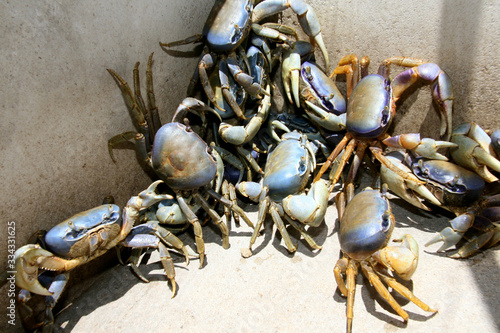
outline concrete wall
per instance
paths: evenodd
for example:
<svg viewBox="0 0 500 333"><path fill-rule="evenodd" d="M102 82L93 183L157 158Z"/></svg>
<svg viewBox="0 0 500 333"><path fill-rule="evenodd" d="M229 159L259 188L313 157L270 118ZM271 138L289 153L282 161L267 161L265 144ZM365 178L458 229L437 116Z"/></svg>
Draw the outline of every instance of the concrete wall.
<svg viewBox="0 0 500 333"><path fill-rule="evenodd" d="M183 97L190 76L195 67L196 57L174 57L162 51L157 42L177 40L200 32L211 7L211 1L186 0L182 1L90 1L68 2L19 0L0 3L1 86L0 163L3 185L0 190L0 268L5 268L7 243L6 223L16 221L16 246L22 246L31 234L38 229L47 229L75 213L96 206L106 194L115 196L118 204L123 206L128 198L146 187L150 181L138 165L133 151L116 151L117 164L113 164L107 152L107 139L115 134L134 129L117 86L105 69L112 68L131 83L134 62L141 61L142 73L149 54L154 51L155 86L162 119L167 121ZM401 1L334 1L308 0L317 11L333 67L341 56L351 53L371 56L373 65L390 56L399 55L422 58L439 64L450 76L454 84L456 102L454 124L471 119L488 128L500 128L498 90L500 70L499 42L497 36L500 29L500 3L493 1L409 1L403 6ZM395 130L401 132L410 130L428 133L438 118L430 103L429 90L424 89L407 98L401 107L404 117ZM283 16L285 22L295 25L296 19L289 10ZM182 47L183 52L193 47Z"/></svg>

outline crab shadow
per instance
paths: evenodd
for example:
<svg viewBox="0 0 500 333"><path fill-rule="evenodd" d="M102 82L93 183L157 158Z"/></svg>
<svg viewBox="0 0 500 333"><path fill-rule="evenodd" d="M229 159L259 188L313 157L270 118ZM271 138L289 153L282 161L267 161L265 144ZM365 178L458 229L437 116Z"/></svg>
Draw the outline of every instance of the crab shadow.
<svg viewBox="0 0 500 333"><path fill-rule="evenodd" d="M274 222L268 215L263 224L263 228L260 232L258 238L264 239L252 250L253 254L257 254L263 250L268 244L272 242L272 246L279 252L288 258L292 258L297 252L310 257L315 257L322 251L313 249L301 235L299 231L287 224L285 228L289 235L293 245L296 245L296 252L290 252L282 240L282 235L276 227ZM310 227L305 231L319 246L323 246L328 236L328 226L323 222L317 227Z"/></svg>
<svg viewBox="0 0 500 333"><path fill-rule="evenodd" d="M123 297L136 285L144 283L133 272L130 268L119 264L118 260L113 250L104 255L106 258L99 259L97 263L93 262L94 267L84 265L75 269L71 273L68 285L61 298L54 309L54 316L55 318L53 332L66 332L70 331L77 325L81 318L90 314L102 307L108 304L116 301ZM164 272L160 261L151 260L151 251L148 251L140 260L139 271L151 282L159 281L168 284L170 290L172 290L170 283ZM176 272L182 269L188 269L182 256L172 252L171 254L173 259ZM177 294L182 287L177 283ZM75 281L72 283L72 275Z"/></svg>

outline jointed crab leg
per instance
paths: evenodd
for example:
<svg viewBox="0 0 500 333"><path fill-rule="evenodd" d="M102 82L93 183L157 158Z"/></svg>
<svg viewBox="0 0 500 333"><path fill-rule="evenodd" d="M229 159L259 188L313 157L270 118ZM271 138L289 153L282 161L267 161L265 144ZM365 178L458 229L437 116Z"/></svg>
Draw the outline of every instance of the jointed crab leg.
<svg viewBox="0 0 500 333"><path fill-rule="evenodd" d="M215 210L211 208L204 198L198 193L195 193L193 196L195 200L209 215L213 221L214 221L221 231L222 235L223 245L224 250L229 248L229 231L227 225L222 221L222 217L218 215L218 214Z"/></svg>
<svg viewBox="0 0 500 333"><path fill-rule="evenodd" d="M202 229L198 218L189 207L184 199L180 194L176 198L183 214L184 214L190 223L192 224L198 253L200 257L200 269L203 265L205 256L205 248Z"/></svg>
<svg viewBox="0 0 500 333"><path fill-rule="evenodd" d="M424 63L419 59L400 57L393 57L385 60L379 69L379 74L388 78L390 64L392 63L411 68L397 75L392 82L394 103L398 100L405 90L419 80L421 80L426 84L431 85L432 93L433 97L439 108L441 119L440 135L446 140L450 139L452 130L451 126L452 122L452 112L454 97L451 82L448 76L438 65L430 63Z"/></svg>
<svg viewBox="0 0 500 333"><path fill-rule="evenodd" d="M347 133L338 145L337 145L319 171L316 175L313 182L317 182L321 177L328 169L331 165L335 159L350 140L351 140L352 136L351 134Z"/></svg>

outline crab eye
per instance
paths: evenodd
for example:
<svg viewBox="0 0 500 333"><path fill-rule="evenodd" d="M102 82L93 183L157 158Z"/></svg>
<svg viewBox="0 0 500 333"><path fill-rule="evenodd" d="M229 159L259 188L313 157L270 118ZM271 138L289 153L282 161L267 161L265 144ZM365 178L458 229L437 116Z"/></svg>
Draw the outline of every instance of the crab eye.
<svg viewBox="0 0 500 333"><path fill-rule="evenodd" d="M386 126L389 121L389 117L390 113L388 105L387 107L386 105L382 111L382 115L381 122L382 126Z"/></svg>
<svg viewBox="0 0 500 333"><path fill-rule="evenodd" d="M302 173L306 171L306 167L305 164L300 164L299 168L299 172Z"/></svg>
<svg viewBox="0 0 500 333"><path fill-rule="evenodd" d="M390 219L391 214L389 210L386 210L383 215L382 218L382 227L384 232L387 232L385 231L389 230L391 222Z"/></svg>

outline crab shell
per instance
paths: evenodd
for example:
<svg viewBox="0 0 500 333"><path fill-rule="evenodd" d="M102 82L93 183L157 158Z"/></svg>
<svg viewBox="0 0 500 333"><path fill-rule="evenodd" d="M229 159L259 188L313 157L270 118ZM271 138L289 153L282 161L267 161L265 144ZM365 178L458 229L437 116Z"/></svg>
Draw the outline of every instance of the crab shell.
<svg viewBox="0 0 500 333"><path fill-rule="evenodd" d="M187 129L185 125L176 122L163 125L156 134L151 154L151 160L152 168L163 181L170 187L175 190L190 190L202 187L208 184L215 177L217 169L217 164L214 158L210 155L208 145L195 133Z"/></svg>
<svg viewBox="0 0 500 333"><path fill-rule="evenodd" d="M346 127L348 131L358 138L375 138L386 132L392 120L392 113L393 107L391 86L389 81L382 76L377 74L372 74L363 78L356 86L350 96L347 107L346 123Z"/></svg>
<svg viewBox="0 0 500 333"><path fill-rule="evenodd" d="M120 206L112 204L105 204L77 214L50 229L45 236L45 243L50 251L59 256L66 258L75 258L83 256L89 256L98 249L104 246L109 241L115 239L120 232L122 223Z"/></svg>
<svg viewBox="0 0 500 333"><path fill-rule="evenodd" d="M248 34L250 27L250 13L253 8L249 1L216 1L210 13L203 29L203 34L210 49L216 52L230 52L239 46Z"/></svg>
<svg viewBox="0 0 500 333"><path fill-rule="evenodd" d="M440 202L448 206L453 206L460 207L469 205L478 200L482 194L485 186L485 181L477 174L462 167L450 162L437 160L416 159L411 166L413 172L419 179L427 182L427 186Z"/></svg>
<svg viewBox="0 0 500 333"><path fill-rule="evenodd" d="M388 201L378 190L366 189L353 197L346 207L340 222L339 235L340 244L342 251L352 259L363 260L369 257L374 253L387 245L393 229L395 225L395 220Z"/></svg>
<svg viewBox="0 0 500 333"><path fill-rule="evenodd" d="M299 137L298 132L288 133L287 139L281 141L277 147L270 154L267 161L264 174L263 187L268 186L270 198L275 201L280 201L288 195L298 193L306 186L311 170L311 159L308 151ZM296 134L297 137L293 138L293 134Z"/></svg>

